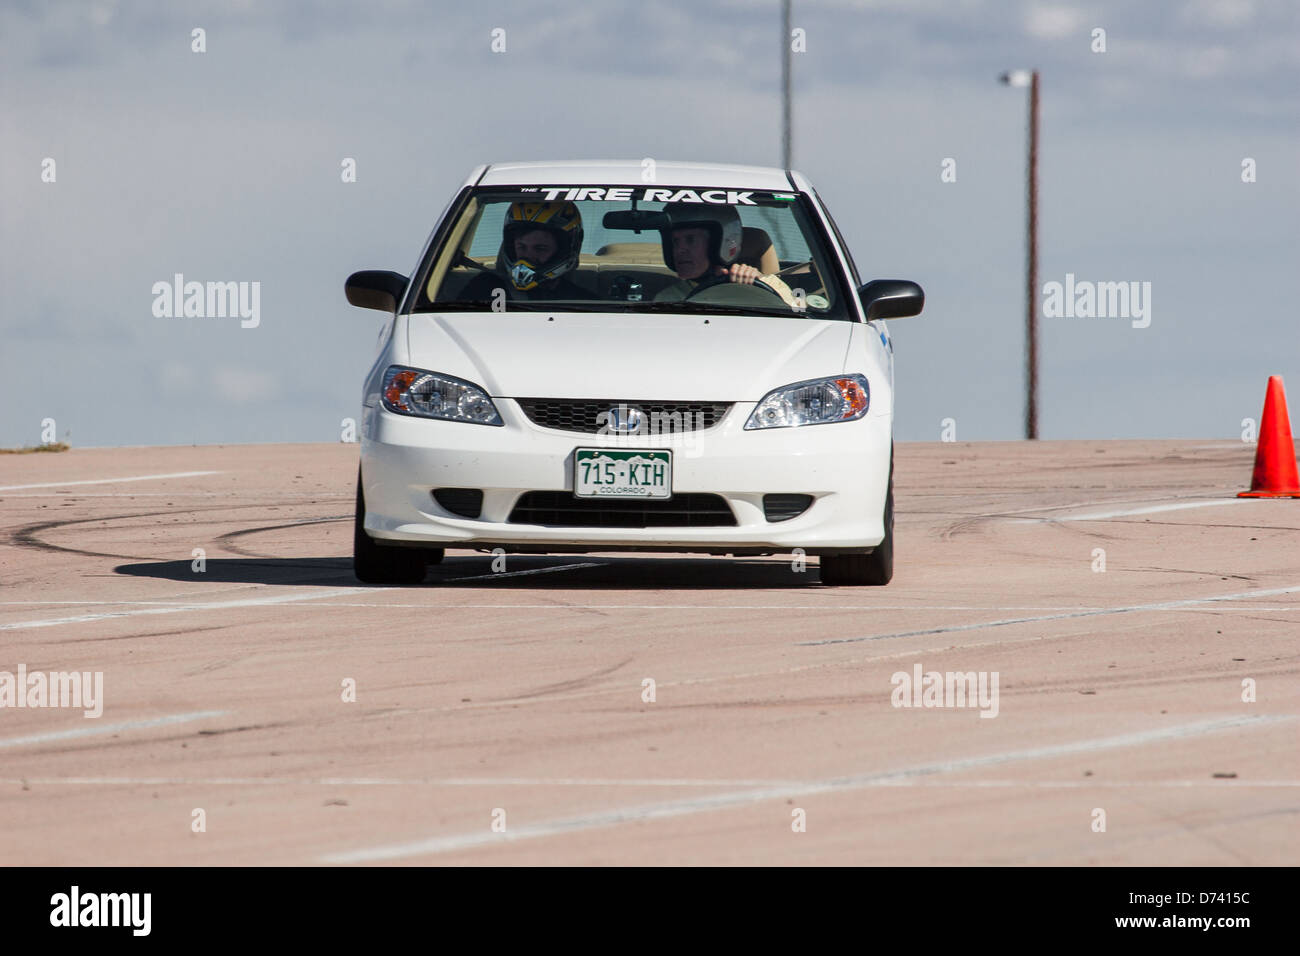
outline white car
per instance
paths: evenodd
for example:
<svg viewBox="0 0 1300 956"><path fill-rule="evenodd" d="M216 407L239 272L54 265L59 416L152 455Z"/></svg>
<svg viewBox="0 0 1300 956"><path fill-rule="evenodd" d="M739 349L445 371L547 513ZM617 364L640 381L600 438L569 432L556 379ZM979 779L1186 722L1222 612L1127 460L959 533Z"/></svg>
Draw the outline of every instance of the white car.
<svg viewBox="0 0 1300 956"><path fill-rule="evenodd" d="M884 319L920 313L925 295L916 283L894 279L862 283L838 230L810 183L796 171L725 165L604 161L494 164L476 169L448 205L411 274L358 271L345 284L350 303L391 313L364 388L354 547L355 574L366 583L418 583L448 548L531 553L661 551L738 555L790 553L818 554L823 584L884 585L891 579L893 552L893 354Z"/></svg>

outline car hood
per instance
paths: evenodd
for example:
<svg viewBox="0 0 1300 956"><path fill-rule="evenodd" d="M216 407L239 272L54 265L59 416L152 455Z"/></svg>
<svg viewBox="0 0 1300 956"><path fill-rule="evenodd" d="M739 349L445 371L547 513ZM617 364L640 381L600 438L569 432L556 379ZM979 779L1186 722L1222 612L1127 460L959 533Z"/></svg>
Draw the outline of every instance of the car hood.
<svg viewBox="0 0 1300 956"><path fill-rule="evenodd" d="M518 313L508 314L454 313L446 314L413 314L408 317L409 364L484 385L491 396L508 398L545 397L735 402L758 400L771 389L789 383L842 373L854 323L846 321L744 316L598 313Z"/></svg>

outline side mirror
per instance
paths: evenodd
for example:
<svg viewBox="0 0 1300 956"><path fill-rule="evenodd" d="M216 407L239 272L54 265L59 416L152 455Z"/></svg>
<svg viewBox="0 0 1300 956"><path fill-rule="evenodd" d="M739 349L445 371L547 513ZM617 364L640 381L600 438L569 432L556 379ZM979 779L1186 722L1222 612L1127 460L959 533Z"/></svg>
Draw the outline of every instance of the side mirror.
<svg viewBox="0 0 1300 956"><path fill-rule="evenodd" d="M917 283L906 280L878 279L865 283L857 292L868 321L918 315L924 307L925 297L922 289Z"/></svg>
<svg viewBox="0 0 1300 956"><path fill-rule="evenodd" d="M345 292L349 303L355 306L395 313L408 284L408 280L406 276L390 271L379 271L367 270L353 273L345 282Z"/></svg>

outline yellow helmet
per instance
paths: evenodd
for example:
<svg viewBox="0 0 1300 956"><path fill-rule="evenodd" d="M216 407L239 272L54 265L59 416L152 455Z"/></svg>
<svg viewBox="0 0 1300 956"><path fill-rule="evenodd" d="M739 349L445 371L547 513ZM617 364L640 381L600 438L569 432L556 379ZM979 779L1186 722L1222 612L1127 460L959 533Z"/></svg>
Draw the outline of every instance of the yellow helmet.
<svg viewBox="0 0 1300 956"><path fill-rule="evenodd" d="M523 292L537 287L541 283L555 279L575 269L578 265L583 237L582 219L577 206L571 202L549 202L517 201L510 205L504 225L502 250L499 258L515 287ZM545 263L536 263L526 259L515 259L514 242L517 236L539 229L546 230L556 238L557 251Z"/></svg>

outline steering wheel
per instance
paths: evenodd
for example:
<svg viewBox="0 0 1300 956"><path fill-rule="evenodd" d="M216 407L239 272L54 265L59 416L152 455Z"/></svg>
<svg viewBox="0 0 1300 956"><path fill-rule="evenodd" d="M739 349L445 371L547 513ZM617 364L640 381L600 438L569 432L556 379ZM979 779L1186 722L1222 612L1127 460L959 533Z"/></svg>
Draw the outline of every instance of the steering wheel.
<svg viewBox="0 0 1300 956"><path fill-rule="evenodd" d="M698 284L691 292L684 297L682 301L688 301L702 293L720 286L733 284L740 287L751 286L767 292L785 301L783 296L775 289L757 277L752 283L732 283L729 275L718 275Z"/></svg>

